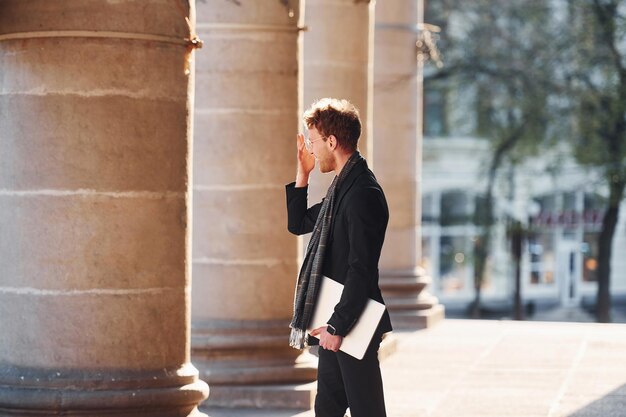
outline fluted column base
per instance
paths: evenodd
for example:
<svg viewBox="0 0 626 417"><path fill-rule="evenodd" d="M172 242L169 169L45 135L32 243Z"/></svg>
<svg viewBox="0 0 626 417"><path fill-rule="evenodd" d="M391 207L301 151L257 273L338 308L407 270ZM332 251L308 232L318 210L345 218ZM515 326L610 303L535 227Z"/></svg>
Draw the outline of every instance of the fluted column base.
<svg viewBox="0 0 626 417"><path fill-rule="evenodd" d="M426 291L426 287L432 282L431 278L425 274L423 269L417 268L413 271L381 271L380 286L395 329L417 330L430 327L445 318L445 307L439 303L437 298Z"/></svg>
<svg viewBox="0 0 626 417"><path fill-rule="evenodd" d="M81 417L122 417L127 416L174 417L205 416L197 410L198 404L208 397L209 389L205 382L199 380L197 371L190 363L178 369L163 369L143 372L116 370L50 370L10 367L0 367L0 416L38 416L70 415Z"/></svg>
<svg viewBox="0 0 626 417"><path fill-rule="evenodd" d="M311 407L315 394L315 381L317 377L317 364L315 358L307 352L303 353L290 347L288 343L289 332L288 323L282 320L276 321L216 321L192 324L192 357L200 372L200 378L208 382L211 387L211 395L205 406L303 409Z"/></svg>

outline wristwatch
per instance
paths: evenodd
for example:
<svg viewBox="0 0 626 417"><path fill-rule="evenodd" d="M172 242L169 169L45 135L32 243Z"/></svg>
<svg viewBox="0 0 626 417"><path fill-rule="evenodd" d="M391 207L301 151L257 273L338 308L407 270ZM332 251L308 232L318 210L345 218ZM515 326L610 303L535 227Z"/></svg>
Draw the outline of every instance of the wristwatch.
<svg viewBox="0 0 626 417"><path fill-rule="evenodd" d="M327 332L332 335L335 336L337 332L336 328L330 324L327 324Z"/></svg>

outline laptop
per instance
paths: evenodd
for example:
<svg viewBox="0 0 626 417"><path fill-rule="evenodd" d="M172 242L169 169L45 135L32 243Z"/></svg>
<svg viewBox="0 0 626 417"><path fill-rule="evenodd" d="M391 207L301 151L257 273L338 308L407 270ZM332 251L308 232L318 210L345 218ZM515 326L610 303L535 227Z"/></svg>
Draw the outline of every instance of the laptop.
<svg viewBox="0 0 626 417"><path fill-rule="evenodd" d="M369 299L363 312L358 320L347 335L344 338L340 350L360 360L363 358L386 308L384 304L371 299ZM324 276L321 282L317 301L312 319L308 328L309 332L318 327L326 326L328 321L334 312L335 306L339 303L343 290L344 286L330 278Z"/></svg>

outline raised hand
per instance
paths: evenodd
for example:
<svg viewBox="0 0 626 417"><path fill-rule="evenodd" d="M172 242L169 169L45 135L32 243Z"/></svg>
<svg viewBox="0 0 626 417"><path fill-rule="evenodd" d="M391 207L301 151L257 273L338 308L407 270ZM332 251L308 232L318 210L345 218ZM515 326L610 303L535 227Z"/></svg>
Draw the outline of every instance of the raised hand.
<svg viewBox="0 0 626 417"><path fill-rule="evenodd" d="M302 187L307 185L310 172L314 169L315 165L315 158L306 147L305 142L305 138L303 134L297 134L297 168L296 187Z"/></svg>

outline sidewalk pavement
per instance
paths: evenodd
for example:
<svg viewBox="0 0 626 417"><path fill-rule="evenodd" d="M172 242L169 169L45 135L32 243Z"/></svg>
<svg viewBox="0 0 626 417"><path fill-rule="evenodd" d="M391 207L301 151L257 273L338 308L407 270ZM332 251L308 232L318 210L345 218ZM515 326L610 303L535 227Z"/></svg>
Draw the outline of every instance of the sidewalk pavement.
<svg viewBox="0 0 626 417"><path fill-rule="evenodd" d="M452 320L448 319L430 329L413 332L395 332L398 342L397 352L382 363L388 417L626 417L626 324L616 324ZM313 417L313 412L277 410L224 410L208 410L209 417Z"/></svg>

